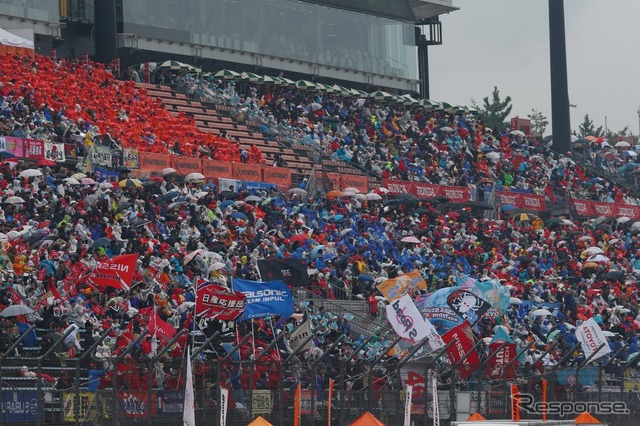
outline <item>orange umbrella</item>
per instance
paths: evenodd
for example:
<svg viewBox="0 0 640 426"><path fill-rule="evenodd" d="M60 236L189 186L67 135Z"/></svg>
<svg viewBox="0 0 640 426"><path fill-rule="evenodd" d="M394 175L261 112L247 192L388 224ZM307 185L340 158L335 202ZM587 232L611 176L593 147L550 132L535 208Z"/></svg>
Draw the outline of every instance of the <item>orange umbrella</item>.
<svg viewBox="0 0 640 426"><path fill-rule="evenodd" d="M341 191L337 190L332 190L326 193L327 197L340 197L344 195Z"/></svg>

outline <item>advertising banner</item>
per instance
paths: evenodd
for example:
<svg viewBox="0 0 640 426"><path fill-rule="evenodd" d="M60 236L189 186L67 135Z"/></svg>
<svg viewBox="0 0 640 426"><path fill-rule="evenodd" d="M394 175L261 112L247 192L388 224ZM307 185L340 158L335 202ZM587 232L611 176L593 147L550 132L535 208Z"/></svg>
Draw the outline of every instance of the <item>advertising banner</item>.
<svg viewBox="0 0 640 426"><path fill-rule="evenodd" d="M13 154L17 157L24 157L24 144L21 138L7 136L5 137L0 137L0 151L9 152Z"/></svg>
<svg viewBox="0 0 640 426"><path fill-rule="evenodd" d="M292 177L291 169L278 167L265 167L263 170L264 182L273 184L277 185L279 189L283 190L287 190L291 187Z"/></svg>
<svg viewBox="0 0 640 426"><path fill-rule="evenodd" d="M142 170L146 170L154 172L161 172L165 168L170 168L170 158L168 155L155 153L141 152L139 154L139 168Z"/></svg>
<svg viewBox="0 0 640 426"><path fill-rule="evenodd" d="M312 332L310 324L310 321L307 321L291 332L289 341L292 349L295 352L312 348L314 346L312 341L307 342L304 348L302 345L305 341L310 336Z"/></svg>
<svg viewBox="0 0 640 426"><path fill-rule="evenodd" d="M233 175L236 179L244 181L263 182L262 171L262 167L259 165L239 163L233 163Z"/></svg>
<svg viewBox="0 0 640 426"><path fill-rule="evenodd" d="M207 178L222 178L233 179L233 164L229 162L224 162L216 160L206 159L202 159L202 174Z"/></svg>
<svg viewBox="0 0 640 426"><path fill-rule="evenodd" d="M30 139L24 139L24 157L27 158L37 160L44 159L44 141L40 140Z"/></svg>
<svg viewBox="0 0 640 426"><path fill-rule="evenodd" d="M289 318L293 313L293 297L291 291L283 282L278 280L266 282L260 282L234 278L233 283L234 290L242 293L246 296L245 305L245 311L239 320L245 320L278 315L284 318Z"/></svg>
<svg viewBox="0 0 640 426"><path fill-rule="evenodd" d="M78 419L80 423L89 422L95 420L98 409L98 406L95 393L89 392L80 392ZM63 412L63 417L65 422L75 422L76 398L76 392L63 392L62 396Z"/></svg>
<svg viewBox="0 0 640 426"><path fill-rule="evenodd" d="M137 148L123 148L123 163L124 167L131 169L140 169L140 163L139 152Z"/></svg>
<svg viewBox="0 0 640 426"><path fill-rule="evenodd" d="M412 272L397 276L396 278L388 279L377 285L378 290L384 295L387 300L391 302L398 299L406 294L409 294L416 289L427 290L427 285L419 270L416 269Z"/></svg>
<svg viewBox="0 0 640 426"><path fill-rule="evenodd" d="M268 415L272 413L273 403L272 394L270 390L253 390L252 399L252 404L253 414L261 415L265 414Z"/></svg>
<svg viewBox="0 0 640 426"><path fill-rule="evenodd" d="M12 390L10 391L5 388L4 392L0 392L0 424L9 423L36 423L38 410L37 392L35 390L31 391L21 390Z"/></svg>
<svg viewBox="0 0 640 426"><path fill-rule="evenodd" d="M290 286L306 286L311 284L311 280L308 274L306 265L303 263L302 259L288 259L270 259L258 260L258 266L261 278L266 281L279 280Z"/></svg>
<svg viewBox="0 0 640 426"><path fill-rule="evenodd" d="M132 418L144 418L150 415L155 416L157 411L156 408L156 404L151 404L151 408L147 406L147 391L121 391L116 395L118 396L119 410L121 412L127 417ZM156 400L155 392L152 392L151 402Z"/></svg>
<svg viewBox="0 0 640 426"><path fill-rule="evenodd" d="M66 161L65 151L64 144L58 143L44 142L44 157L45 159L57 162L62 162Z"/></svg>
<svg viewBox="0 0 640 426"><path fill-rule="evenodd" d="M589 358L597 350L599 351L591 358L592 362L610 353L611 349L606 338L603 331L593 317L585 321L580 325L576 327L575 332L576 339L580 342L584 352L585 358ZM605 345L602 348L598 350L598 347L603 344Z"/></svg>
<svg viewBox="0 0 640 426"><path fill-rule="evenodd" d="M156 391L157 397L156 402L157 400L158 407L157 408L160 414L165 415L175 415L183 413L184 403L184 392L178 391L163 390L161 391Z"/></svg>
<svg viewBox="0 0 640 426"><path fill-rule="evenodd" d="M226 287L211 283L198 287L196 303L196 314L204 316L208 318L214 318L223 321L232 321L239 317L244 312L245 304L245 298L244 294L232 290Z"/></svg>
<svg viewBox="0 0 640 426"><path fill-rule="evenodd" d="M463 322L462 324L455 327L443 335L442 338L445 343L454 342L447 351L452 365L459 361L473 348L474 340L471 328L467 322ZM477 351L473 351L458 367L458 371L460 378L465 379L469 377L478 367L480 363Z"/></svg>
<svg viewBox="0 0 640 426"><path fill-rule="evenodd" d="M202 169L202 163L200 159L195 157L184 156L170 155L170 167L176 169L176 174L184 176L191 173L201 173Z"/></svg>
<svg viewBox="0 0 640 426"><path fill-rule="evenodd" d="M94 146L91 150L90 156L91 160L91 164L104 166L111 167L112 165L112 154L108 147L104 147L98 146Z"/></svg>
<svg viewBox="0 0 640 426"><path fill-rule="evenodd" d="M413 343L421 342L425 337L429 337L428 345L432 350L444 346L444 343L433 326L428 321L424 319L411 299L408 295L401 296L401 298L386 306L387 318L397 335Z"/></svg>
<svg viewBox="0 0 640 426"><path fill-rule="evenodd" d="M345 175L341 175L341 184L342 182L341 189L343 190L347 188L356 188L362 193L367 193L369 189L368 182L368 177L360 175L349 175L343 174Z"/></svg>

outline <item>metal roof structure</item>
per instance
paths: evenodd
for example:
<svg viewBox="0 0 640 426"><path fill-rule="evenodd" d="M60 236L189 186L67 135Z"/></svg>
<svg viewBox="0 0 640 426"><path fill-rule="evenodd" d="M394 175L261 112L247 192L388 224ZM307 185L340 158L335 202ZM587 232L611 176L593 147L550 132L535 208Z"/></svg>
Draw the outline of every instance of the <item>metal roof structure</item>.
<svg viewBox="0 0 640 426"><path fill-rule="evenodd" d="M301 1L350 11L364 14L387 18L399 21L414 23L436 16L458 10L460 8L453 5L453 0L347 0L301 0Z"/></svg>

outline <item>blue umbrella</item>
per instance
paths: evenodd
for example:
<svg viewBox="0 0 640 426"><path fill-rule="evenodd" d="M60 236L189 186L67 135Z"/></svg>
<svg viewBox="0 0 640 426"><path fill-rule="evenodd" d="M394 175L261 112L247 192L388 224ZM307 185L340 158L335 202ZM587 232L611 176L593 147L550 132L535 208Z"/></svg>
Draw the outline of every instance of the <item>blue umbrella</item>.
<svg viewBox="0 0 640 426"><path fill-rule="evenodd" d="M332 217L335 221L339 221L340 219L344 218L344 215L340 214L337 214Z"/></svg>
<svg viewBox="0 0 640 426"><path fill-rule="evenodd" d="M232 205L235 203L231 200L226 200L222 202L219 207L220 207L221 210L224 210L227 206Z"/></svg>
<svg viewBox="0 0 640 426"><path fill-rule="evenodd" d="M322 258L323 261L326 261L331 260L337 257L337 254L335 253L326 253Z"/></svg>
<svg viewBox="0 0 640 426"><path fill-rule="evenodd" d="M314 247L312 251L311 252L311 258L314 259L317 257L318 257L318 253L319 251L324 249L325 246L323 245L319 245L315 247Z"/></svg>
<svg viewBox="0 0 640 426"><path fill-rule="evenodd" d="M366 274L361 274L356 277L359 280L367 282L374 282L374 280L373 276Z"/></svg>
<svg viewBox="0 0 640 426"><path fill-rule="evenodd" d="M167 201L172 200L180 196L181 195L180 191L170 191L162 196L162 201Z"/></svg>
<svg viewBox="0 0 640 426"><path fill-rule="evenodd" d="M247 219L247 215L241 212L232 212L230 216L235 219Z"/></svg>
<svg viewBox="0 0 640 426"><path fill-rule="evenodd" d="M516 210L516 206L512 204L505 204L500 207L503 212L507 211L511 211Z"/></svg>

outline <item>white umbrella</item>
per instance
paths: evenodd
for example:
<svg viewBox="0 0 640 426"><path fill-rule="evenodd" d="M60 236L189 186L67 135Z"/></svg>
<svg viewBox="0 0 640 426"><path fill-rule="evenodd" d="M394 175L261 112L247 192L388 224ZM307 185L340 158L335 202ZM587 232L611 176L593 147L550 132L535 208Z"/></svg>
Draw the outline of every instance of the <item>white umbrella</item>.
<svg viewBox="0 0 640 426"><path fill-rule="evenodd" d="M454 130L453 128L446 126L442 127L439 130L443 132L453 132Z"/></svg>
<svg viewBox="0 0 640 426"><path fill-rule="evenodd" d="M629 217L628 217L623 216L616 219L616 222L620 224L623 223L627 222L631 220Z"/></svg>
<svg viewBox="0 0 640 426"><path fill-rule="evenodd" d="M36 169L28 169L23 171L18 175L21 177L34 177L43 176L43 174L40 170Z"/></svg>
<svg viewBox="0 0 640 426"><path fill-rule="evenodd" d="M18 204L25 203L25 201L23 198L16 196L10 196L12 197L8 197L4 202L8 204Z"/></svg>
<svg viewBox="0 0 640 426"><path fill-rule="evenodd" d="M190 173L185 176L184 180L188 182L190 181L197 180L204 180L205 178L205 176L203 174L199 173Z"/></svg>
<svg viewBox="0 0 640 426"><path fill-rule="evenodd" d="M0 316L5 317L12 317L22 315L26 315L30 314L35 311L29 307L25 305L19 304L21 305L13 305L6 307L1 313L0 311Z"/></svg>
<svg viewBox="0 0 640 426"><path fill-rule="evenodd" d="M70 177L68 178L63 179L64 182L70 185L80 185L80 183L77 179Z"/></svg>
<svg viewBox="0 0 640 426"><path fill-rule="evenodd" d="M369 201L378 201L382 200L382 196L376 193L369 193L365 195L365 199Z"/></svg>
<svg viewBox="0 0 640 426"><path fill-rule="evenodd" d="M603 252L602 248L595 246L593 246L586 249L585 252L588 255L602 254Z"/></svg>
<svg viewBox="0 0 640 426"><path fill-rule="evenodd" d="M114 185L110 182L108 182L104 181L106 182L101 182L99 185L100 188L105 189L109 189L114 188Z"/></svg>
<svg viewBox="0 0 640 426"><path fill-rule="evenodd" d="M209 270L214 271L220 270L226 267L225 263L219 262L215 262L210 266Z"/></svg>
<svg viewBox="0 0 640 426"><path fill-rule="evenodd" d="M636 230L640 229L640 221L636 221L638 222L634 222L631 227L631 230Z"/></svg>
<svg viewBox="0 0 640 426"><path fill-rule="evenodd" d="M510 134L524 137L525 135L525 133L519 130L515 130L510 132L512 133Z"/></svg>
<svg viewBox="0 0 640 426"><path fill-rule="evenodd" d="M573 226L575 224L572 221L567 219L563 219L562 221L563 225Z"/></svg>
<svg viewBox="0 0 640 426"><path fill-rule="evenodd" d="M537 309L531 314L534 316L545 316L552 315L550 311L546 309Z"/></svg>
<svg viewBox="0 0 640 426"><path fill-rule="evenodd" d="M606 331L603 331L603 335L606 337L615 337L617 334L608 330L604 330Z"/></svg>
<svg viewBox="0 0 640 426"><path fill-rule="evenodd" d="M609 263L610 261L610 259L602 254L595 254L587 259L587 262L605 263Z"/></svg>
<svg viewBox="0 0 640 426"><path fill-rule="evenodd" d="M357 194L353 194L352 197L357 200L360 201L365 200L366 198L366 194L359 193Z"/></svg>
<svg viewBox="0 0 640 426"><path fill-rule="evenodd" d="M521 305L523 303L522 300L516 297L511 297L510 300L509 304L512 305Z"/></svg>
<svg viewBox="0 0 640 426"><path fill-rule="evenodd" d="M164 176L178 172L177 171L177 170L173 168L164 168L162 171L162 175Z"/></svg>
<svg viewBox="0 0 640 426"><path fill-rule="evenodd" d="M629 148L631 146L629 142L624 141L620 141L615 144L615 147L620 148Z"/></svg>
<svg viewBox="0 0 640 426"><path fill-rule="evenodd" d="M500 153L496 152L490 152L485 155L487 159L496 160L500 158Z"/></svg>
<svg viewBox="0 0 640 426"><path fill-rule="evenodd" d="M590 241L592 240L592 237L590 236L584 236L578 239L579 242ZM638 222L639 223L640 225L640 222Z"/></svg>
<svg viewBox="0 0 640 426"><path fill-rule="evenodd" d="M251 196L247 196L244 200L246 202L260 202L263 200L259 197L254 195L249 195Z"/></svg>
<svg viewBox="0 0 640 426"><path fill-rule="evenodd" d="M307 191L301 188L292 188L288 190L287 193L289 195L295 194L301 196L305 196L307 195Z"/></svg>
<svg viewBox="0 0 640 426"><path fill-rule="evenodd" d="M71 177L76 179L79 180L80 180L87 177L87 175L79 172L72 175Z"/></svg>
<svg viewBox="0 0 640 426"><path fill-rule="evenodd" d="M8 240L8 236L6 234L2 233L0 233L0 241L7 240Z"/></svg>
<svg viewBox="0 0 640 426"><path fill-rule="evenodd" d="M352 187L348 187L343 190L343 193L352 193L356 194L361 192L360 191L358 188Z"/></svg>

